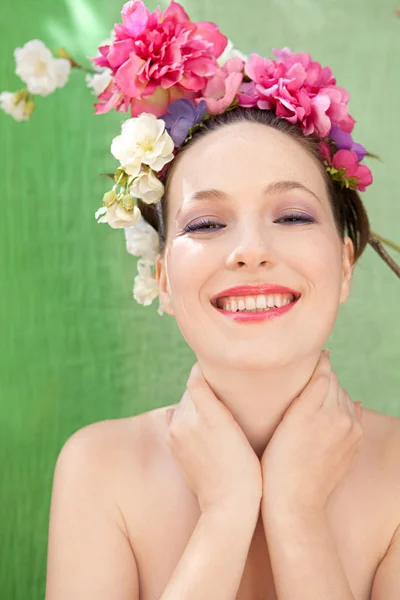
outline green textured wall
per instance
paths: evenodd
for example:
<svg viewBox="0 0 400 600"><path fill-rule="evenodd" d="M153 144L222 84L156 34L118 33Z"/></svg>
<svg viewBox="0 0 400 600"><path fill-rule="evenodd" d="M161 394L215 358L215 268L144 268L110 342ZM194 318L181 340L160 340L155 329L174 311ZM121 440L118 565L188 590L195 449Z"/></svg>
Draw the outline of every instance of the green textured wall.
<svg viewBox="0 0 400 600"><path fill-rule="evenodd" d="M74 70L66 88L40 100L30 122L16 123L8 115L0 114L2 209L0 219L0 455L1 477L0 508L0 598L17 600L38 599L44 596L48 517L54 463L62 445L73 432L91 422L131 415L178 401L195 358L170 316L158 317L156 303L146 309L132 299L133 278L136 273L136 258L126 253L123 232L95 224L94 214L109 184L97 174L116 168L108 147L125 115L112 113L94 117L92 97L84 84L84 73ZM272 48L287 45L294 51L306 50L323 64L330 64L340 84L351 91L350 112L356 117L356 139L381 157L383 162L369 161L376 182L363 196L375 231L400 243L399 154L400 18L395 15L396 2L387 0L251 0L245 3L224 1L182 2L192 19L215 21L243 52L270 55ZM342 308L329 343L334 368L349 394L374 410L400 416L400 381L399 280L369 246L355 271L351 297ZM106 0L13 0L1 7L0 66L0 91L20 89L23 85L14 73L13 49L36 37L54 50L63 44L79 62L96 53L97 44L109 35L113 23L118 21L122 3Z"/></svg>

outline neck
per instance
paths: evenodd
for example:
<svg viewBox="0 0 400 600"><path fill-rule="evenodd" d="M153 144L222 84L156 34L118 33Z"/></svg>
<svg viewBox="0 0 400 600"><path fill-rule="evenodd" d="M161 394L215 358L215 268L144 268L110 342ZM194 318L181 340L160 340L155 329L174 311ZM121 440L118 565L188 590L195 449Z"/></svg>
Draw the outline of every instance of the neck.
<svg viewBox="0 0 400 600"><path fill-rule="evenodd" d="M299 361L260 370L245 370L218 365L213 365L199 360L205 379L215 395L228 408L246 436L256 455L260 458L289 406L305 387L309 381L319 358L319 354L306 355Z"/></svg>

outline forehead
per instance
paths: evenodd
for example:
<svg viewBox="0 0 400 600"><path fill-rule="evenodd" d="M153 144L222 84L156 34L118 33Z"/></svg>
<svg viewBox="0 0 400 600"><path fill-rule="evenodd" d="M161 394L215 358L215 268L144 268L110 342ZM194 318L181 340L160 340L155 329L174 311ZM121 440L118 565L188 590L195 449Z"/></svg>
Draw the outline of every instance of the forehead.
<svg viewBox="0 0 400 600"><path fill-rule="evenodd" d="M203 137L194 141L191 147L186 150L177 163L170 181L169 191L170 207L174 214L191 194L200 190L215 188L234 198L258 194L270 183L282 180L290 180L297 181L310 189L320 198L326 195L324 180L316 160L295 140L284 133L258 123L241 122L224 126L220 129L208 133Z"/></svg>

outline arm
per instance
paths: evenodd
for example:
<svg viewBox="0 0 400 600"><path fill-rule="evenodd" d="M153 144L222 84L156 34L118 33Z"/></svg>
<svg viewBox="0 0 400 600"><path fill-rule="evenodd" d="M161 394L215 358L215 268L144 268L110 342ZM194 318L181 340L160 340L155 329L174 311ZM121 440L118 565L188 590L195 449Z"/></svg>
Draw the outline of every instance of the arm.
<svg viewBox="0 0 400 600"><path fill-rule="evenodd" d="M330 531L325 515L320 512L307 512L296 509L290 510L283 505L262 509L264 527L270 554L271 564L278 600L355 600L338 555L333 536Z"/></svg>
<svg viewBox="0 0 400 600"><path fill-rule="evenodd" d="M160 600L223 600L235 600L245 566L251 540L253 536L259 513L259 505L246 508L235 505L224 508L222 507L201 515L192 535L162 595Z"/></svg>
<svg viewBox="0 0 400 600"><path fill-rule="evenodd" d="M107 436L107 422L100 422L83 428L71 436L64 445L58 457L55 469L51 502L48 547L46 593L45 600L139 600L139 587L135 558L124 530L123 518L112 496L113 485L110 477L112 458Z"/></svg>

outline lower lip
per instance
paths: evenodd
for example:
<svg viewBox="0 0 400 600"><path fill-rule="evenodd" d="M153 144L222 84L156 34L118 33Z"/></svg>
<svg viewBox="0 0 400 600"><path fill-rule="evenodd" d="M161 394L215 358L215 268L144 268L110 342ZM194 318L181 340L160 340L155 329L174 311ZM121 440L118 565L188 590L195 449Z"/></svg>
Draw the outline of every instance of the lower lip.
<svg viewBox="0 0 400 600"><path fill-rule="evenodd" d="M284 306L267 310L267 311L251 313L247 312L232 312L224 310L214 306L218 312L236 321L242 322L261 321L265 321L285 314L293 308L298 301L298 299L293 302Z"/></svg>

